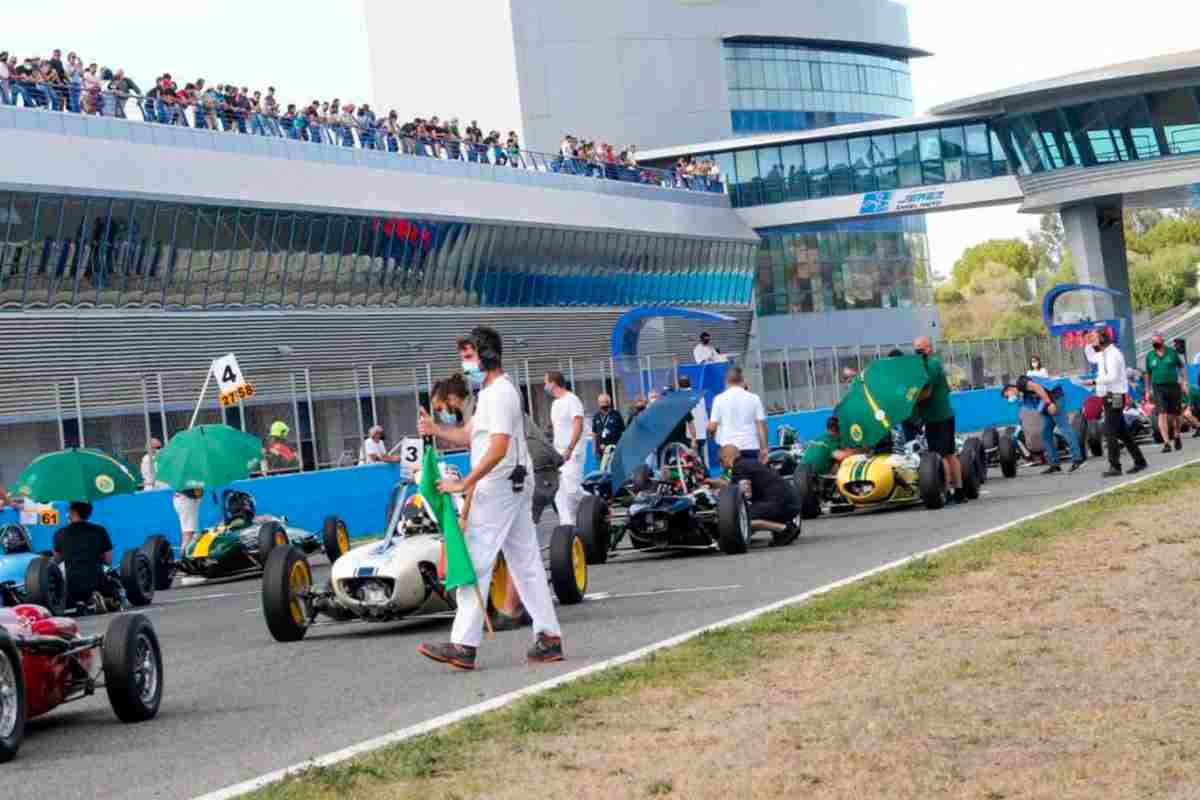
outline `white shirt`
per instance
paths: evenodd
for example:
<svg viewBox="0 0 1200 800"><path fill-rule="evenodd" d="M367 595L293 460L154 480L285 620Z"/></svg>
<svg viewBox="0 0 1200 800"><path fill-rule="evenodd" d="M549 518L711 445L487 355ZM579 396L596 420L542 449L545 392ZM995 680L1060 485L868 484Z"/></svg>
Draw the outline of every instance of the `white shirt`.
<svg viewBox="0 0 1200 800"><path fill-rule="evenodd" d="M480 391L470 426L470 459L473 468L483 459L491 445L490 439L493 434L505 434L511 438L504 458L477 484L484 487L508 483L513 469L520 463L532 472L531 462L526 443L520 394L508 377L501 377L494 380Z"/></svg>
<svg viewBox="0 0 1200 800"><path fill-rule="evenodd" d="M707 440L707 432L708 416L705 401L702 399L692 410L693 421L697 440Z"/></svg>
<svg viewBox="0 0 1200 800"><path fill-rule="evenodd" d="M740 450L760 450L757 422L766 420L764 407L759 397L740 386L731 386L715 398L710 421L717 424L716 437L717 444L721 446L732 444Z"/></svg>
<svg viewBox="0 0 1200 800"><path fill-rule="evenodd" d="M1193 364L1200 365L1200 352L1197 352L1195 356L1193 358Z"/></svg>
<svg viewBox="0 0 1200 800"><path fill-rule="evenodd" d="M1026 376L1033 377L1041 377L1046 378L1050 377L1048 370L1043 367L1040 368L1027 370Z"/></svg>
<svg viewBox="0 0 1200 800"><path fill-rule="evenodd" d="M1110 345L1098 353L1089 345L1084 347L1084 354L1088 361L1097 366L1096 389L1097 395L1114 394L1128 394L1129 390L1124 356L1116 346Z"/></svg>
<svg viewBox="0 0 1200 800"><path fill-rule="evenodd" d="M560 454L564 453L571 444L575 420L584 418L584 409L581 401L575 394L568 392L554 400L551 406L551 419L553 430L553 444ZM581 429L580 439L572 453L571 460L575 462L583 462L585 457L585 448L579 445L583 439L583 433Z"/></svg>
<svg viewBox="0 0 1200 800"><path fill-rule="evenodd" d="M150 490L166 488L166 484L158 481L156 475L157 466L155 457L150 453L146 453L140 463L140 471L143 482L143 490Z"/></svg>
<svg viewBox="0 0 1200 800"><path fill-rule="evenodd" d="M715 348L708 344L700 343L694 347L693 354L695 363L705 363L715 361L717 354Z"/></svg>
<svg viewBox="0 0 1200 800"><path fill-rule="evenodd" d="M368 437L364 441L360 458L360 465L375 463L382 460L387 454L387 448L385 442L381 440L377 441L372 437ZM374 456L379 458L371 458Z"/></svg>

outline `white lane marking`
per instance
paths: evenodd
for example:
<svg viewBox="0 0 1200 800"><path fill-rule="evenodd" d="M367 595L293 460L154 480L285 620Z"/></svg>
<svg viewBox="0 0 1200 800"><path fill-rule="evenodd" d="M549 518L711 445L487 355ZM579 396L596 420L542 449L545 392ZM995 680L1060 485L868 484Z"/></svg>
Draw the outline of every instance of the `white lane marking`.
<svg viewBox="0 0 1200 800"><path fill-rule="evenodd" d="M826 585L642 647L536 684L413 725L316 758L273 771L252 779L194 798L194 800L229 800L259 789L306 769L330 766L381 748L441 729L475 716L507 706L519 700L639 659L657 651L684 643L705 633L749 621L782 608L803 603L834 590L966 543L1007 530L1038 518L1191 465L1200 464L1200 459L1194 459L1127 480L1006 523L893 561Z"/></svg>
<svg viewBox="0 0 1200 800"><path fill-rule="evenodd" d="M248 596L258 594L260 590L254 591L221 593L195 596L177 599L159 600L159 604L179 604L207 600L234 597Z"/></svg>
<svg viewBox="0 0 1200 800"><path fill-rule="evenodd" d="M604 592L584 595L586 600L601 600L635 598L680 593L689 593L730 590L743 588L743 585L723 585L719 586L711 586L653 590L633 593L615 594Z"/></svg>

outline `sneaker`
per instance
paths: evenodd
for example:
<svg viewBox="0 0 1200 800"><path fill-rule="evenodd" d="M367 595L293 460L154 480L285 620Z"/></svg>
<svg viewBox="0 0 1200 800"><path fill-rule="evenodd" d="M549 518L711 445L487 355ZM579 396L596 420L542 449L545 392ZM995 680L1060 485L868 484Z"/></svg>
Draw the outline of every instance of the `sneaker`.
<svg viewBox="0 0 1200 800"><path fill-rule="evenodd" d="M564 660L561 638L543 633L539 633L535 642L527 652L527 660L531 663L549 663Z"/></svg>
<svg viewBox="0 0 1200 800"><path fill-rule="evenodd" d="M1168 454L1172 452L1172 447L1170 443L1164 443L1163 447L1162 452Z"/></svg>
<svg viewBox="0 0 1200 800"><path fill-rule="evenodd" d="M1057 465L1052 465L1045 470L1044 470L1039 474L1043 475L1047 475L1061 473L1062 471L1061 466Z"/></svg>
<svg viewBox="0 0 1200 800"><path fill-rule="evenodd" d="M1068 473L1072 473L1076 471L1083 465L1084 461L1073 461L1068 469Z"/></svg>
<svg viewBox="0 0 1200 800"><path fill-rule="evenodd" d="M1182 443L1180 438L1176 437L1174 440L1174 450L1179 452L1182 448Z"/></svg>
<svg viewBox="0 0 1200 800"><path fill-rule="evenodd" d="M1101 474L1101 477L1109 478L1114 477L1119 477L1123 475L1123 471L1120 467L1114 468L1110 468Z"/></svg>
<svg viewBox="0 0 1200 800"><path fill-rule="evenodd" d="M773 534L773 537L771 546L785 546L795 541L799 536L801 532L801 526L794 521L788 523L784 531Z"/></svg>
<svg viewBox="0 0 1200 800"><path fill-rule="evenodd" d="M475 670L476 648L447 642L434 644L422 643L417 649L418 653L434 661L447 664L456 668L464 670Z"/></svg>
<svg viewBox="0 0 1200 800"><path fill-rule="evenodd" d="M953 491L946 492L945 501L945 506L947 507L959 504L959 501Z"/></svg>
<svg viewBox="0 0 1200 800"><path fill-rule="evenodd" d="M1200 438L1200 428L1198 428L1192 433L1192 438Z"/></svg>
<svg viewBox="0 0 1200 800"><path fill-rule="evenodd" d="M1141 463L1136 463L1129 469L1127 474L1134 474L1140 472L1148 468L1148 463L1144 461L1140 462Z"/></svg>
<svg viewBox="0 0 1200 800"><path fill-rule="evenodd" d="M98 591L94 591L92 595L92 602L94 609L94 613L98 615L102 615L108 612L108 607L107 602L103 594Z"/></svg>
<svg viewBox="0 0 1200 800"><path fill-rule="evenodd" d="M958 504L965 504L970 501L963 488L958 488L953 491L953 493L955 500Z"/></svg>

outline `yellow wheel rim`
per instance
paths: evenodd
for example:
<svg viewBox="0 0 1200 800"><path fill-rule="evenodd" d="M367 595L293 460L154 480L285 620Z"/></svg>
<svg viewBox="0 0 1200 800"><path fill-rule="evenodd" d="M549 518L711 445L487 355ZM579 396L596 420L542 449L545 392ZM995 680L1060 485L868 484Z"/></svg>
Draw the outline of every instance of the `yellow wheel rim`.
<svg viewBox="0 0 1200 800"><path fill-rule="evenodd" d="M587 585L587 573L586 554L581 537L575 536L572 543L571 553L572 563L576 585L581 592L585 590Z"/></svg>
<svg viewBox="0 0 1200 800"><path fill-rule="evenodd" d="M349 537L347 529L344 522L339 521L337 524L337 529L336 538L339 549L340 552L344 553L349 550Z"/></svg>
<svg viewBox="0 0 1200 800"><path fill-rule="evenodd" d="M299 593L308 589L311 585L311 574L307 565L304 561L300 560L294 563L289 574L289 585L290 607L293 618L297 625L305 625L307 620L304 605L299 597Z"/></svg>
<svg viewBox="0 0 1200 800"><path fill-rule="evenodd" d="M281 546L287 544L287 538L285 533L281 531L277 531L275 535L275 544Z"/></svg>

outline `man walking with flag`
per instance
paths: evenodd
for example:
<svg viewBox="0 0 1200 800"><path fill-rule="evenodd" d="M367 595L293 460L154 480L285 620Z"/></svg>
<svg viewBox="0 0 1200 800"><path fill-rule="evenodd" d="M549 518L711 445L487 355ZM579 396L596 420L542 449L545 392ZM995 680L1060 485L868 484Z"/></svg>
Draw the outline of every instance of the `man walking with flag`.
<svg viewBox="0 0 1200 800"><path fill-rule="evenodd" d="M422 409L420 416L419 432L470 448L471 471L462 481L440 480L430 493L463 493L468 499L465 545L452 542L457 526L444 524L449 514L440 514L447 543L447 588L457 587L457 609L450 642L420 645L418 652L431 659L465 670L474 670L486 612L480 587L489 587L497 555L501 552L532 621L535 639L527 654L531 664L563 660L561 633L551 598L532 514L533 481L530 472L530 458L526 444L520 392L502 369L502 341L496 330L477 326L459 346L463 372L472 386L482 386L472 419L463 429L435 424ZM422 493L430 480L422 470ZM437 499L435 508L442 509L451 505Z"/></svg>

